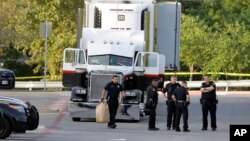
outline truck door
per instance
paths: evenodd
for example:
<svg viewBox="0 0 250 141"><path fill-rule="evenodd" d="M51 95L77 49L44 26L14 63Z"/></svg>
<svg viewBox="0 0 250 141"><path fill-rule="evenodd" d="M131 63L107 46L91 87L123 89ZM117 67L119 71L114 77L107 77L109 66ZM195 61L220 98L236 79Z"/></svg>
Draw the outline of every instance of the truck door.
<svg viewBox="0 0 250 141"><path fill-rule="evenodd" d="M161 88L163 85L163 81L165 69L165 56L161 54L154 52L139 52L136 57L134 68L134 71L137 75L144 76L144 80L145 86L144 84L144 89L150 84L152 79L157 78L159 79L159 87Z"/></svg>
<svg viewBox="0 0 250 141"><path fill-rule="evenodd" d="M84 82L86 78L86 70L87 66L86 61L86 54L84 49L68 48L67 47L64 51L63 64L63 86L66 87L82 86L83 87L85 82Z"/></svg>
<svg viewBox="0 0 250 141"><path fill-rule="evenodd" d="M161 54L154 52L139 52L137 55L135 60L134 71L139 72L144 72L144 75L157 75L164 74L165 68L165 56Z"/></svg>

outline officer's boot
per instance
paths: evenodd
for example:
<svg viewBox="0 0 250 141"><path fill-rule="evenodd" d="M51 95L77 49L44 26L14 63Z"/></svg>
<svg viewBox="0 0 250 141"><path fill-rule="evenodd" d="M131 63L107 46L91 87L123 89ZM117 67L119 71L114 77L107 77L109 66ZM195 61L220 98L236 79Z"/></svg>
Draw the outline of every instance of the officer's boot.
<svg viewBox="0 0 250 141"><path fill-rule="evenodd" d="M175 131L176 129L176 132L180 132L180 130L181 132L180 127L176 127Z"/></svg>

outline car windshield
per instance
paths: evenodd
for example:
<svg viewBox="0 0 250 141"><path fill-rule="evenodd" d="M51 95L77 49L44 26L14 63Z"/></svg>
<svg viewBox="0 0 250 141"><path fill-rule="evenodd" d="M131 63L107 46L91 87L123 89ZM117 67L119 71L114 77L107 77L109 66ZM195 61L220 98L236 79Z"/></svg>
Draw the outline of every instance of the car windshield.
<svg viewBox="0 0 250 141"><path fill-rule="evenodd" d="M132 66L132 58L128 57L113 55L99 55L97 56L89 56L88 59L88 63L91 65L105 65L120 66Z"/></svg>

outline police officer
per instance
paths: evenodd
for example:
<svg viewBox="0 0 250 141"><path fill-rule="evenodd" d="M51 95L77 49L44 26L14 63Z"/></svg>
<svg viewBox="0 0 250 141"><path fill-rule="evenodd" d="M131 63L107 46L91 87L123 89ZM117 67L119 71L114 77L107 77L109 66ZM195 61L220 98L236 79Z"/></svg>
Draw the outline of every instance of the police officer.
<svg viewBox="0 0 250 141"><path fill-rule="evenodd" d="M190 132L190 130L188 128L188 106L190 103L190 99L189 94L187 90L187 83L184 81L183 80L181 84L182 86L178 88L177 88L172 97L176 104L176 121L175 125L176 129L177 132L181 131L179 126L180 124L180 120L182 113L183 115L183 131L186 132Z"/></svg>
<svg viewBox="0 0 250 141"><path fill-rule="evenodd" d="M209 77L210 76L206 75L203 77L205 82L202 83L201 88L201 97L200 102L202 105L203 121L203 125L202 129L203 131L207 130L208 122L207 118L208 114L209 111L210 113L211 119L211 123L212 131L216 131L217 126L216 123L216 105L218 102L216 94L216 86L214 82L210 81Z"/></svg>
<svg viewBox="0 0 250 141"><path fill-rule="evenodd" d="M119 85L119 77L116 75L114 75L112 79L112 82L109 82L104 88L102 92L102 97L101 101L105 100L104 99L104 96L107 92L107 94L106 98L108 103L110 116L110 122L108 123L108 127L111 128L116 128L117 125L115 123L115 119L119 102L118 101L118 97L121 92L122 95L126 95L124 93L123 87L120 83Z"/></svg>
<svg viewBox="0 0 250 141"><path fill-rule="evenodd" d="M148 86L147 91L147 99L146 103L149 109L149 117L148 130L152 130L156 131L160 129L155 127L156 115L156 109L158 101L158 91L157 93L158 85L158 79L153 79L151 84L152 85Z"/></svg>
<svg viewBox="0 0 250 141"><path fill-rule="evenodd" d="M175 81L177 81L177 77L175 76L171 76L170 80L171 82L167 84L166 85L163 90L163 96L164 96L166 100L167 110L167 130L170 130L171 126L171 124L174 131L175 129L175 122L176 114L175 116L176 110L176 108L175 103L172 98L172 96L174 92L176 89L176 88L180 87L180 84Z"/></svg>

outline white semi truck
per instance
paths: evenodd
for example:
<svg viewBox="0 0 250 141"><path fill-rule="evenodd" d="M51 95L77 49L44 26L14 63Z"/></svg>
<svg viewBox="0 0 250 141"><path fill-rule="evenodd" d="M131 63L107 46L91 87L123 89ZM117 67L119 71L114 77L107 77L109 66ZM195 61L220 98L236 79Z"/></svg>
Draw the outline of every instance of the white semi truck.
<svg viewBox="0 0 250 141"><path fill-rule="evenodd" d="M147 86L150 85L152 79L158 78L161 89L163 86L165 70L179 70L179 64L180 27L181 17L181 4L177 2L160 2L153 0L85 0L85 11L79 13L85 13L78 19L85 19L83 26L79 26L81 30L78 35L78 48L65 48L63 63L63 86L72 88L71 97L69 104L69 112L73 121L78 121L84 118L95 118L95 108L101 97L101 92L105 85L112 80L114 74L118 75L120 79L120 83L124 86L126 95L125 97L120 97L120 103L116 119L125 120L135 120L139 121L145 110L144 92Z"/></svg>

